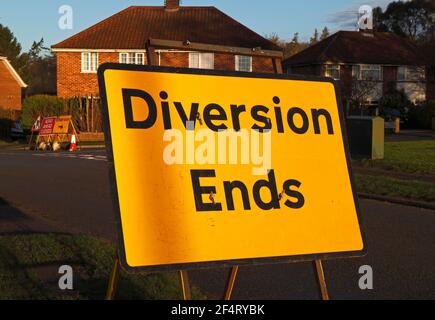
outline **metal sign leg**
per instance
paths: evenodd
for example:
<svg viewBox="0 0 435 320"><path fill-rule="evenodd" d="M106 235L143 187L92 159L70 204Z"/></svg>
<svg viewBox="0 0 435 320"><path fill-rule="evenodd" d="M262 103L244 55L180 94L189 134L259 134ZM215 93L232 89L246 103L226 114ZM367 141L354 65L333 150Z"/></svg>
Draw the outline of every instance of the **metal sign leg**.
<svg viewBox="0 0 435 320"><path fill-rule="evenodd" d="M231 300L232 295L239 268L238 266L235 266L231 269L227 284L224 300L227 301Z"/></svg>
<svg viewBox="0 0 435 320"><path fill-rule="evenodd" d="M114 300L114 299L116 292L119 277L120 265L119 259L118 255L115 259L110 277L109 283L106 295L106 300Z"/></svg>
<svg viewBox="0 0 435 320"><path fill-rule="evenodd" d="M181 288L182 290L183 300L190 300L192 299L191 294L190 284L189 280L188 273L187 271L179 271L180 281Z"/></svg>
<svg viewBox="0 0 435 320"><path fill-rule="evenodd" d="M315 270L316 274L316 277L321 296L322 300L329 300L329 296L325 278L324 273L322 262L321 260L317 260L313 261L313 266Z"/></svg>

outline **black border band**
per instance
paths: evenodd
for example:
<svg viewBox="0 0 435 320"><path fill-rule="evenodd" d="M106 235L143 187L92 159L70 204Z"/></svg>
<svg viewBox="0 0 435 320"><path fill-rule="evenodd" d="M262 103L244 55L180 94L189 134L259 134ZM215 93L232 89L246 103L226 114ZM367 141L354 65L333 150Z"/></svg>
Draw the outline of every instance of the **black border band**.
<svg viewBox="0 0 435 320"><path fill-rule="evenodd" d="M119 255L121 264L124 269L131 272L148 272L171 271L187 270L239 266L302 262L307 261L359 257L366 255L367 251L363 222L357 195L355 191L355 184L353 175L344 115L344 110L342 106L340 90L336 83L333 79L313 76L299 76L282 74L264 73L254 73L230 71L210 70L165 67L119 64L113 63L105 63L98 68L98 78L102 103L103 123L108 161L109 173L117 226L118 230ZM198 75L203 75L250 78L274 79L307 81L316 82L327 82L334 85L342 134L345 150L348 171L363 244L363 249L359 251L316 254L281 257L217 261L142 267L132 267L127 264L123 239L123 235L115 170L107 98L104 74L106 70L114 70L171 73Z"/></svg>

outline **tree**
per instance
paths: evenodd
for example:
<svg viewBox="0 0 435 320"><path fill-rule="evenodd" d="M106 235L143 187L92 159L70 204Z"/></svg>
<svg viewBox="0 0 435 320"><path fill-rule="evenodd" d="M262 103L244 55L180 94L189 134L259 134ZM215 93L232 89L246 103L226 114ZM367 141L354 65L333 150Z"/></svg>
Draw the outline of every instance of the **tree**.
<svg viewBox="0 0 435 320"><path fill-rule="evenodd" d="M289 43L286 44L284 52L285 57L289 57L294 55L302 51L308 47L309 45L308 43L299 41L299 33L295 33L292 39Z"/></svg>
<svg viewBox="0 0 435 320"><path fill-rule="evenodd" d="M27 56L22 54L21 53L22 48L20 44L12 32L9 28L0 24L0 56L4 56L8 58L8 59L16 70L20 73L27 61Z"/></svg>
<svg viewBox="0 0 435 320"><path fill-rule="evenodd" d="M375 7L372 12L373 14L373 28L375 31L382 32L388 32L388 29L385 25L383 21L383 11L381 7Z"/></svg>
<svg viewBox="0 0 435 320"><path fill-rule="evenodd" d="M33 43L28 53L26 53L28 59L23 71L24 78L25 78L29 87L28 88L26 93L27 95L42 94L56 94L56 65L54 57L48 48L44 47L44 40L43 38L39 41Z"/></svg>
<svg viewBox="0 0 435 320"><path fill-rule="evenodd" d="M317 27L314 32L314 34L312 38L310 39L310 43L311 45L317 43L319 40L319 33Z"/></svg>
<svg viewBox="0 0 435 320"><path fill-rule="evenodd" d="M299 33L295 33L291 41L289 42L286 41L281 39L277 34L273 33L272 34L265 37L269 39L269 40L281 47L283 49L284 57L285 58L292 56L303 50L309 46L309 44L304 42L299 42Z"/></svg>
<svg viewBox="0 0 435 320"><path fill-rule="evenodd" d="M327 29L326 25L322 31L320 38L320 40L323 40L329 37L330 33L328 27Z"/></svg>
<svg viewBox="0 0 435 320"><path fill-rule="evenodd" d="M375 30L392 32L400 36L408 38L414 41L421 41L425 42L434 41L435 37L435 1L431 0L413 0L405 2L397 1L391 2L384 13L381 8L376 8L374 12L375 22Z"/></svg>
<svg viewBox="0 0 435 320"><path fill-rule="evenodd" d="M12 32L9 28L0 24L0 56L6 56L13 66L27 84L26 95L41 94L56 94L56 66L54 57L48 48L44 47L44 40L35 41L28 52L22 52L22 47Z"/></svg>
<svg viewBox="0 0 435 320"><path fill-rule="evenodd" d="M265 36L265 38L277 45L280 46L282 46L282 41L277 33L274 32L270 34Z"/></svg>
<svg viewBox="0 0 435 320"><path fill-rule="evenodd" d="M375 97L381 96L382 91L382 84L379 82L371 78L366 78L362 79L358 74L360 72L356 72L352 77L350 82L351 90L350 96L348 97L349 107L357 110L361 111L361 115L366 108L367 110L367 103Z"/></svg>

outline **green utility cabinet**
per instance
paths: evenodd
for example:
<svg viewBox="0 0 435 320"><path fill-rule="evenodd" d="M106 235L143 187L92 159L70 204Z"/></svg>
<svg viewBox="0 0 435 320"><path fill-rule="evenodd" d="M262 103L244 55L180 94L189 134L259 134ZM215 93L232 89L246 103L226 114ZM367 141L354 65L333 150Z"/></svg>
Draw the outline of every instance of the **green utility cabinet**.
<svg viewBox="0 0 435 320"><path fill-rule="evenodd" d="M371 159L375 160L380 159L384 159L385 135L385 122L383 118L379 117L371 117L351 116L347 118L347 131L350 148L350 152L353 159Z"/></svg>

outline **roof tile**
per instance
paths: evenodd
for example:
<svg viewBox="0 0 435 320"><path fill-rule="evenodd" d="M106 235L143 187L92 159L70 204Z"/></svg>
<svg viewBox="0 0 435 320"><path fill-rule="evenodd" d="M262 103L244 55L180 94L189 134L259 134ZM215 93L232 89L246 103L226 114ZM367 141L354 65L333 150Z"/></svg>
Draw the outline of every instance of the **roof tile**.
<svg viewBox="0 0 435 320"><path fill-rule="evenodd" d="M424 59L415 45L407 39L399 37L391 33L384 33L374 32L370 33L347 31L340 31L314 45L283 61L285 66L308 64L318 64L327 62L346 63L380 64L395 65L420 65Z"/></svg>
<svg viewBox="0 0 435 320"><path fill-rule="evenodd" d="M141 6L132 6L61 42L51 47L55 49L144 49L148 38L197 42L218 45L242 47L249 48L260 47L266 50L282 50L278 46L243 25L214 7L182 7L175 11L168 11L163 7Z"/></svg>

